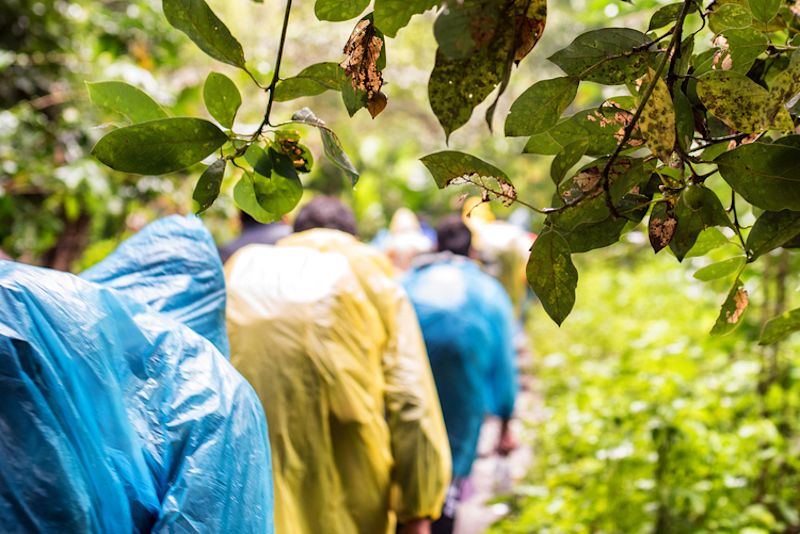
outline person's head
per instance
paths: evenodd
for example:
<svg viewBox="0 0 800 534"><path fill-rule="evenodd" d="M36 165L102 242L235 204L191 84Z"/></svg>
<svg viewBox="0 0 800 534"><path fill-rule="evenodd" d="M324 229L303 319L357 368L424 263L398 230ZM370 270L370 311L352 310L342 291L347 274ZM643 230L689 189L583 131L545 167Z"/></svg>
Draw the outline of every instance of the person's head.
<svg viewBox="0 0 800 534"><path fill-rule="evenodd" d="M340 230L357 236L356 222L353 212L336 197L328 196L319 196L312 200L302 208L295 218L293 228L296 233L315 228L327 228Z"/></svg>
<svg viewBox="0 0 800 534"><path fill-rule="evenodd" d="M444 218L439 224L436 229L438 245L438 250L442 252L447 251L457 255L469 256L472 238L471 232L459 215L451 215Z"/></svg>

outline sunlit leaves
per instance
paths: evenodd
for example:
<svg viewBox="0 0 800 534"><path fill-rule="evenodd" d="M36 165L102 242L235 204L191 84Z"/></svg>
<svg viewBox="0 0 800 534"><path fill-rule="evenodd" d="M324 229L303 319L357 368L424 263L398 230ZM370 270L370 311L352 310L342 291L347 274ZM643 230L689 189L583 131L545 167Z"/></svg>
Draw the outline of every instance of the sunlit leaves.
<svg viewBox="0 0 800 534"><path fill-rule="evenodd" d="M203 89L203 96L206 107L211 115L224 127L229 129L232 128L236 114L242 102L241 96L234 82L224 75L216 72L211 72L206 79Z"/></svg>
<svg viewBox="0 0 800 534"><path fill-rule="evenodd" d="M642 83L642 90L654 82L654 88L648 99L644 104L639 121L639 125L644 139L651 151L663 162L668 164L675 145L675 115L674 106L667 86L663 79L656 78L654 69L649 69Z"/></svg>
<svg viewBox="0 0 800 534"><path fill-rule="evenodd" d="M747 74L757 58L768 49L769 40L763 33L750 28L725 30L718 42L721 46L717 66L732 70L741 74Z"/></svg>
<svg viewBox="0 0 800 534"><path fill-rule="evenodd" d="M710 27L715 33L719 33L729 29L737 29L746 28L750 26L752 22L752 16L748 9L740 4L731 1L730 3L716 4L709 17L709 23Z"/></svg>
<svg viewBox="0 0 800 534"><path fill-rule="evenodd" d="M218 127L206 120L194 118L167 118L137 124L112 131L103 137L95 146L92 152L101 162L116 170L140 174L162 174L182 169L202 160L226 142L228 138Z"/></svg>
<svg viewBox="0 0 800 534"><path fill-rule="evenodd" d="M767 120L771 120L784 110L784 106L789 103L796 104L797 100L800 96L800 57L793 62L771 82L765 113Z"/></svg>
<svg viewBox="0 0 800 534"><path fill-rule="evenodd" d="M729 333L736 329L741 323L742 318L749 304L749 296L741 281L737 278L721 307L720 313L711 331L711 335L724 335Z"/></svg>
<svg viewBox="0 0 800 534"><path fill-rule="evenodd" d="M737 256L707 265L697 270L693 275L695 279L703 281L711 281L729 276L740 271L746 261L746 257L742 256Z"/></svg>
<svg viewBox="0 0 800 534"><path fill-rule="evenodd" d="M376 0L374 6L374 20L377 27L386 35L390 37L395 37L398 31L407 25L413 15L422 13L440 4L438 0Z"/></svg>
<svg viewBox="0 0 800 534"><path fill-rule="evenodd" d="M474 108L479 104L500 84L502 93L513 64L521 59L537 42L544 28L546 13L546 4L537 0L504 0L497 2L476 3L451 4L441 17L452 16L462 10L476 23L468 26L472 29L455 36L465 43L464 53L454 56L448 52L454 45L442 43L437 50L434 67L428 85L428 93L431 107L443 128L447 137L468 121ZM491 123L491 113L487 113L487 121ZM438 38L442 39L441 34L437 33Z"/></svg>
<svg viewBox="0 0 800 534"><path fill-rule="evenodd" d="M201 175L195 187L192 198L196 202L198 207L197 212L198 214L204 211L210 207L219 195L226 166L226 159L219 159L208 167Z"/></svg>
<svg viewBox="0 0 800 534"><path fill-rule="evenodd" d="M472 184L481 188L486 194L485 199L499 198L509 205L516 197L516 191L508 177L502 170L472 155L456 151L441 151L421 158L422 162L430 172L439 188L444 188L450 185Z"/></svg>
<svg viewBox="0 0 800 534"><path fill-rule="evenodd" d="M764 254L780 246L800 234L800 212L796 211L782 210L784 211L766 211L758 217L748 235L746 243L746 247L752 261Z"/></svg>
<svg viewBox="0 0 800 534"><path fill-rule="evenodd" d="M170 24L187 35L200 49L213 58L225 63L244 69L245 65L244 53L241 45L224 24L213 12L204 0L162 0L164 13Z"/></svg>
<svg viewBox="0 0 800 534"><path fill-rule="evenodd" d="M758 21L765 24L776 16L781 5L781 0L747 0L747 3L754 18Z"/></svg>
<svg viewBox="0 0 800 534"><path fill-rule="evenodd" d="M159 104L143 91L129 84L119 81L103 81L101 82L87 82L87 87L91 99L94 104L106 110L118 113L126 117L130 122L135 123L168 117L166 113Z"/></svg>
<svg viewBox="0 0 800 534"><path fill-rule="evenodd" d="M566 77L539 81L522 93L512 105L505 123L505 136L523 136L535 134L547 130L556 124L562 113L569 105L575 97L579 83L578 79Z"/></svg>
<svg viewBox="0 0 800 534"><path fill-rule="evenodd" d="M764 345L768 345L776 343L784 339L794 332L800 330L800 308L791 310L769 320L765 325L763 331L759 340L759 344Z"/></svg>
<svg viewBox="0 0 800 534"><path fill-rule="evenodd" d="M620 135L624 127L623 122L630 114L604 108L600 111L593 109L583 110L568 118L563 119L550 129L538 134L533 135L526 144L524 148L524 153L545 154L557 154L566 146L578 139L585 139L587 143L586 155L598 156L612 153L618 142L616 135Z"/></svg>
<svg viewBox="0 0 800 534"><path fill-rule="evenodd" d="M789 146L780 144L754 143L740 146L716 158L720 174L745 200L765 210L778 211L786 209L800 211L800 169L797 164L800 160L800 147Z"/></svg>
<svg viewBox="0 0 800 534"><path fill-rule="evenodd" d="M605 28L580 34L569 46L553 54L549 59L569 75L585 80L610 85L623 84L634 80L643 75L647 67L648 58L652 53L647 50L647 38L645 34L629 28Z"/></svg>
<svg viewBox="0 0 800 534"><path fill-rule="evenodd" d="M257 172L245 172L234 188L234 198L238 206L257 220L263 223L271 222L277 220L296 206L302 196L303 188L291 159L285 155L277 152L270 148L266 151L259 149L251 153L248 162L255 162L255 166L259 168Z"/></svg>
<svg viewBox="0 0 800 534"><path fill-rule="evenodd" d="M529 284L540 300L546 312L559 326L569 314L575 302L575 291L577 286L578 274L571 258L571 252L567 241L555 231L549 229L538 236L532 248L526 269L526 274Z"/></svg>
<svg viewBox="0 0 800 534"><path fill-rule="evenodd" d="M281 81L275 86L274 101L287 101L306 96L314 96L329 90L341 90L343 84L351 82L345 75L343 70L338 64L329 62L315 64L307 67L294 76Z"/></svg>
<svg viewBox="0 0 800 534"><path fill-rule="evenodd" d="M356 17L362 13L369 4L369 0L316 0L314 7L315 14L319 20L330 21L342 21L349 20Z"/></svg>
<svg viewBox="0 0 800 534"><path fill-rule="evenodd" d="M326 156L338 167L343 170L350 180L354 187L357 182L359 177L359 173L344 150L336 134L320 119L308 108L304 108L292 115L292 121L318 127Z"/></svg>
<svg viewBox="0 0 800 534"><path fill-rule="evenodd" d="M745 76L731 71L712 71L701 77L697 84L697 92L702 102L710 112L729 126L739 132L748 133L761 131L772 127L787 130L792 129L792 122L787 110L780 110L774 118L774 122L767 116L768 102L768 91Z"/></svg>

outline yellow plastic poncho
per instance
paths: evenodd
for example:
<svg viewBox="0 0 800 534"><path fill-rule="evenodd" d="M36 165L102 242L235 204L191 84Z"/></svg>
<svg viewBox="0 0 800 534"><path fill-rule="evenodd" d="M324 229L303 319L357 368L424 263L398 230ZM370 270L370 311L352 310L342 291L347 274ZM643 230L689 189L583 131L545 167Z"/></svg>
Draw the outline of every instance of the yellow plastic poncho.
<svg viewBox="0 0 800 534"><path fill-rule="evenodd" d="M288 237L279 247L250 246L235 254L225 267L228 286L228 324L233 364L249 379L262 399L268 420L273 451L277 534L340 533L382 534L393 530L395 514L400 520L439 515L450 474L450 454L435 387L416 318L404 292L392 278L387 260L347 234L331 230L313 230ZM321 253L308 247L342 253Z"/></svg>

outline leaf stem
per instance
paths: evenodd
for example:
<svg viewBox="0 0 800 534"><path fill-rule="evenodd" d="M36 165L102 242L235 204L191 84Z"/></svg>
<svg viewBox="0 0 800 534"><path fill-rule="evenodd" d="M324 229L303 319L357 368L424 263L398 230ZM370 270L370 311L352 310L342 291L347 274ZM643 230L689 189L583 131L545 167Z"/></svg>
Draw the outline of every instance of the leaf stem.
<svg viewBox="0 0 800 534"><path fill-rule="evenodd" d="M639 103L630 121L624 130L623 136L607 161L602 171L601 178L602 185L607 205L612 214L616 217L620 216L611 198L610 189L610 171L613 164L632 134L643 111L644 107L649 99L667 64L671 51L674 51L676 44L680 47L678 39L681 31L673 31L671 40L665 51L664 55L659 62L654 76L643 92ZM685 0L674 28L682 28L686 17L693 0ZM674 68L674 64L670 64L670 70Z"/></svg>
<svg viewBox="0 0 800 534"><path fill-rule="evenodd" d="M731 193L731 207L730 209L733 215L734 221L734 225L736 233L739 239L746 256L749 258L750 256L747 250L747 248L741 232L741 228L739 223L738 216L736 208L736 192L732 188Z"/></svg>

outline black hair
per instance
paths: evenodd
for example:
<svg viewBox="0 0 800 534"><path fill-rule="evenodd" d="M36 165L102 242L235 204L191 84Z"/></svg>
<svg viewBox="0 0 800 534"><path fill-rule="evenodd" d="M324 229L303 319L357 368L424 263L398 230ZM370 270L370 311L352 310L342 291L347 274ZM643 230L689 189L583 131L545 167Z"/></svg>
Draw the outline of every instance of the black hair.
<svg viewBox="0 0 800 534"><path fill-rule="evenodd" d="M459 215L449 215L440 221L436 229L439 251L448 251L458 255L468 256L470 251L472 236L470 230Z"/></svg>
<svg viewBox="0 0 800 534"><path fill-rule="evenodd" d="M328 228L340 230L357 236L356 222L353 212L337 198L332 196L319 196L312 200L302 208L295 219L293 227L295 232L300 232L314 228Z"/></svg>

